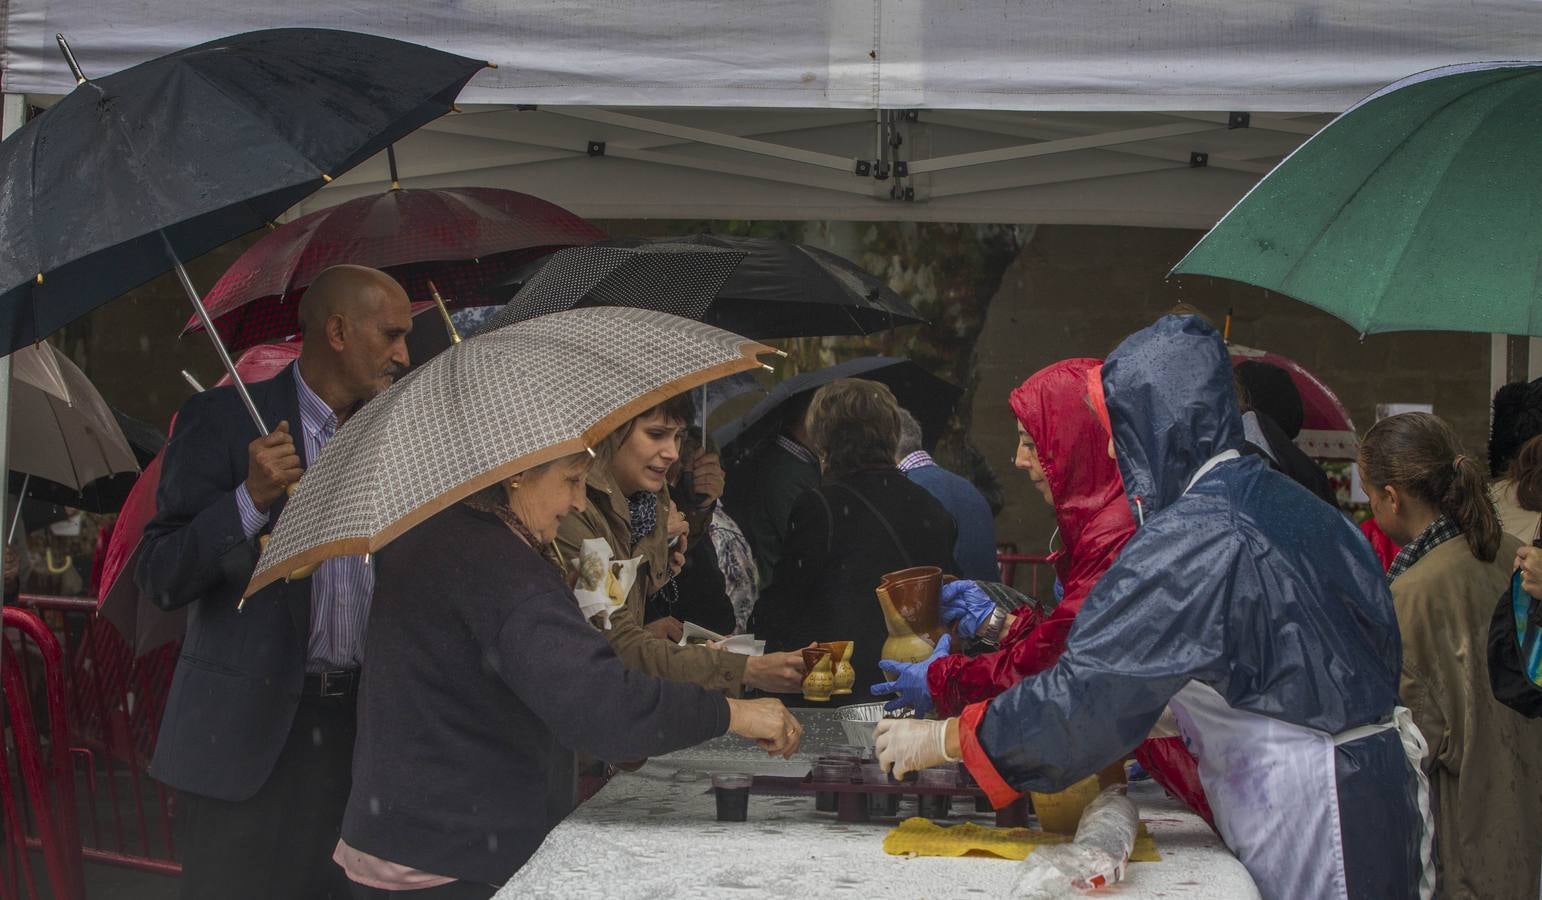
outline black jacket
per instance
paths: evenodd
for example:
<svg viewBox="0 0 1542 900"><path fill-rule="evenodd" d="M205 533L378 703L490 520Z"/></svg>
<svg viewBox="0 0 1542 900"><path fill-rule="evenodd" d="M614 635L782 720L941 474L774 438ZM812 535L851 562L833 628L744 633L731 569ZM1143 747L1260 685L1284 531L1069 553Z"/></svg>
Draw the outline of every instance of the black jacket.
<svg viewBox="0 0 1542 900"><path fill-rule="evenodd" d="M1269 446L1267 450L1247 440L1243 441L1242 452L1261 457L1270 467L1292 479L1328 504L1337 508L1337 500L1324 470L1293 442L1276 422L1265 414L1254 411L1257 422Z"/></svg>
<svg viewBox="0 0 1542 900"><path fill-rule="evenodd" d="M887 631L875 591L883 574L912 566L932 565L956 575L953 553L957 524L938 500L893 467L859 472L805 492L794 506L772 584L757 600L753 633L767 640L767 650L794 650L814 641L853 640L854 694L835 698L835 704L872 702L867 686L885 680L878 665Z"/></svg>
<svg viewBox="0 0 1542 900"><path fill-rule="evenodd" d="M197 394L184 404L166 451L156 500L158 512L145 529L136 579L140 592L164 609L188 608L187 626L149 773L166 784L195 794L230 801L248 800L267 780L288 735L303 684L310 624L311 579L277 583L256 594L239 613L236 605L255 567L258 541L245 538L234 494L247 477L248 446L258 433L233 387L221 387ZM272 379L248 385L253 401L270 427L285 419L297 435L300 423L293 363ZM283 498L274 504L265 533L283 510ZM295 445L305 465L302 439Z"/></svg>
<svg viewBox="0 0 1542 900"><path fill-rule="evenodd" d="M690 684L662 680L625 667L602 635L582 617L560 574L494 516L458 503L411 530L377 554L377 587L366 636L368 651L360 694L351 794L341 833L351 847L387 860L467 881L501 885L534 853L546 835L573 807L573 750L613 761L633 760L689 746L726 732L729 712L724 696Z"/></svg>

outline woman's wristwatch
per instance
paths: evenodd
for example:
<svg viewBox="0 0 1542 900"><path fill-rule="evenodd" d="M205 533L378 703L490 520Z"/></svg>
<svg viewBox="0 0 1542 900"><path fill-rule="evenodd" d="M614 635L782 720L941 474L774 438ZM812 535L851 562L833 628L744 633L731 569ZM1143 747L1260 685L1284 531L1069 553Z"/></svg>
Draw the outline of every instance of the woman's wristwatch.
<svg viewBox="0 0 1542 900"><path fill-rule="evenodd" d="M975 640L984 643L995 645L999 644L1002 630L1008 616L1007 612L1001 606L997 606L976 633Z"/></svg>

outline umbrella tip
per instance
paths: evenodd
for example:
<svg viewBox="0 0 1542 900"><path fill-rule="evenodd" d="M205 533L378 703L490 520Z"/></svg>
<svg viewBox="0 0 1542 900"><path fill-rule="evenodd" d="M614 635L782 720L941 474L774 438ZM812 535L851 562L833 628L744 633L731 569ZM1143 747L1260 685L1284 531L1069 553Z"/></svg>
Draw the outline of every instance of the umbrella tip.
<svg viewBox="0 0 1542 900"><path fill-rule="evenodd" d="M484 61L485 67L491 69L497 69L500 67L495 62L489 61Z"/></svg>
<svg viewBox="0 0 1542 900"><path fill-rule="evenodd" d="M42 272L38 272L35 278L36 284L41 285L44 283L44 276Z"/></svg>
<svg viewBox="0 0 1542 900"><path fill-rule="evenodd" d="M324 183L329 183L334 179L328 174L322 172L321 177Z"/></svg>
<svg viewBox="0 0 1542 900"><path fill-rule="evenodd" d="M596 454L595 450L591 447L585 446L585 450L591 458L595 458Z"/></svg>
<svg viewBox="0 0 1542 900"><path fill-rule="evenodd" d="M773 348L773 352L780 358L787 358L788 356L787 351L779 349Z"/></svg>
<svg viewBox="0 0 1542 900"><path fill-rule="evenodd" d="M87 80L76 60L67 40L62 33L56 33L56 41L63 56L76 81L77 86L86 83Z"/></svg>

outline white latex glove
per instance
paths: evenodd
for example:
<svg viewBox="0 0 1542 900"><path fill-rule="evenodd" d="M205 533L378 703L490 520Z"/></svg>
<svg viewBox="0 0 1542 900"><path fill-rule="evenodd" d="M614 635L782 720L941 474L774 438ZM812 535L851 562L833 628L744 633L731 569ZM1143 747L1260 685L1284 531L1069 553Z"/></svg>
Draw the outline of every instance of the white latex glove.
<svg viewBox="0 0 1542 900"><path fill-rule="evenodd" d="M884 771L889 772L897 779L903 779L908 773L958 760L948 756L945 747L947 720L901 719L883 719L878 723L875 735L875 748L879 764Z"/></svg>

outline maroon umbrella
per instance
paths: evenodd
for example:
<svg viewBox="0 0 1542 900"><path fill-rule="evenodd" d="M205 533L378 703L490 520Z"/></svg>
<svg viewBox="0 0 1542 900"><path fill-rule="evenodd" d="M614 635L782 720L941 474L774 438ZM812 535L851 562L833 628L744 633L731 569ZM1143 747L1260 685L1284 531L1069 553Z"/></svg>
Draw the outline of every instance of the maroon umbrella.
<svg viewBox="0 0 1542 900"><path fill-rule="evenodd" d="M180 640L185 629L186 609L164 612L138 593L133 574L143 530L155 513L155 497L161 473L162 452L147 464L120 511L110 536L100 578L98 614L112 622L134 647L136 657L170 641ZM235 362L235 369L245 383L271 379L300 355L301 344L293 343L257 347L241 355ZM218 384L230 384L228 374Z"/></svg>
<svg viewBox="0 0 1542 900"><path fill-rule="evenodd" d="M475 305L483 288L505 277L536 257L565 247L589 244L606 236L598 227L556 205L523 193L489 188L393 189L382 194L362 197L303 216L272 231L247 250L225 273L204 298L217 329L233 352L296 334L298 300L306 287L327 267L347 263L384 269L398 279L414 301L432 299L428 283L432 279L450 305ZM184 333L202 329L196 317L186 324Z"/></svg>
<svg viewBox="0 0 1542 900"><path fill-rule="evenodd" d="M1286 372L1300 395L1303 415L1299 433L1293 441L1312 458L1354 460L1358 447L1356 431L1347 409L1332 390L1311 372L1294 360L1272 352L1259 350L1230 343L1228 349L1234 367L1253 361L1272 365Z"/></svg>

